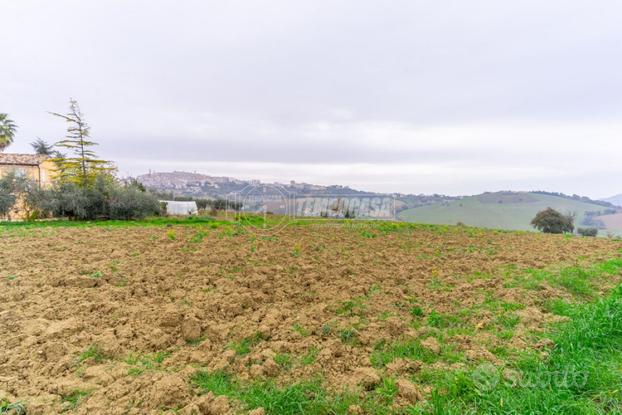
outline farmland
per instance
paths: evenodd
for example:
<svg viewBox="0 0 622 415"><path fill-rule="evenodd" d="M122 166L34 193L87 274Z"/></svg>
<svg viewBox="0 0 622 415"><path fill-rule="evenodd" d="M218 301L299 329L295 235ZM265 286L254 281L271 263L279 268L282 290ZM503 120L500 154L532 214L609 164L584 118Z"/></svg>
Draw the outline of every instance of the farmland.
<svg viewBox="0 0 622 415"><path fill-rule="evenodd" d="M467 227L319 220L291 224L275 233L257 233L237 223L210 221L155 221L136 224L61 222L38 226L0 226L0 328L3 334L0 350L0 408L24 404L28 414L66 413L87 414L238 414L308 414L539 413L604 413L619 405L622 304L618 287L622 269L621 241L488 230ZM580 385L546 384L544 389L521 385L520 381L565 371L587 377Z"/></svg>

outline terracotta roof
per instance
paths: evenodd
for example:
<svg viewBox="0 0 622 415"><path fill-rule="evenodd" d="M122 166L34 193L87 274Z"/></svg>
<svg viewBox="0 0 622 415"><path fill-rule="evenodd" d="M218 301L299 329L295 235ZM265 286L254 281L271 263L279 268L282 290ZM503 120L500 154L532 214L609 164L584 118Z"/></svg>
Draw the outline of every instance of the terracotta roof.
<svg viewBox="0 0 622 415"><path fill-rule="evenodd" d="M0 152L0 165L25 165L36 166L40 164L49 157L44 155L28 154L2 153Z"/></svg>

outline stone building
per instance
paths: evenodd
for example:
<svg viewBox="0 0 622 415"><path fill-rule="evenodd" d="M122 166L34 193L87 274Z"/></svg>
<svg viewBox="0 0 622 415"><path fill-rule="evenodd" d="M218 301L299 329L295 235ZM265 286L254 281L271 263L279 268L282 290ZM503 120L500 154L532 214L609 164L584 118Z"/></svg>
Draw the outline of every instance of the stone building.
<svg viewBox="0 0 622 415"><path fill-rule="evenodd" d="M25 176L39 185L44 187L50 185L54 176L55 163L47 156L42 155L26 154L0 153L0 178L12 171L14 171ZM18 200L13 210L10 214L8 219L22 219L27 215L23 208L23 204Z"/></svg>

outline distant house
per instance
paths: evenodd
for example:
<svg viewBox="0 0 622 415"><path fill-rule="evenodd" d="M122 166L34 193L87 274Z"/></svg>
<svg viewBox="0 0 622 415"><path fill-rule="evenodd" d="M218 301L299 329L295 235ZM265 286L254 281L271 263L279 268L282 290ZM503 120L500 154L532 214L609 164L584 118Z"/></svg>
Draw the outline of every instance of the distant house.
<svg viewBox="0 0 622 415"><path fill-rule="evenodd" d="M0 178L12 171L15 171L22 174L43 186L50 185L54 174L55 164L51 161L50 157L44 155L24 154L0 153Z"/></svg>
<svg viewBox="0 0 622 415"><path fill-rule="evenodd" d="M172 201L160 200L161 203L165 204L166 208L166 215L179 215L184 216L189 215L193 215L198 213L198 209L197 205L195 201Z"/></svg>
<svg viewBox="0 0 622 415"><path fill-rule="evenodd" d="M55 163L47 156L42 155L3 153L0 152L0 178L13 171L23 175L43 187L50 185L54 176ZM24 219L26 215L22 203L18 201L8 219Z"/></svg>

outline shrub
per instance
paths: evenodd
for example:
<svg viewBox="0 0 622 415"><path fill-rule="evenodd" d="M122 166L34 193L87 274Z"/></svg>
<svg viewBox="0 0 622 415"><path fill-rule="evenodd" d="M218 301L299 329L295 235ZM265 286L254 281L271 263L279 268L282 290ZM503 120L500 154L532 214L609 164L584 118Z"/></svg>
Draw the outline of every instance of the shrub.
<svg viewBox="0 0 622 415"><path fill-rule="evenodd" d="M5 216L9 214L14 205L16 201L16 197L12 194L1 188L0 189L0 216Z"/></svg>
<svg viewBox="0 0 622 415"><path fill-rule="evenodd" d="M112 219L124 219L126 220L138 218L142 218L159 213L160 205L157 199L152 195L135 187L129 186L119 187L113 189L110 195L109 204L109 217Z"/></svg>
<svg viewBox="0 0 622 415"><path fill-rule="evenodd" d="M582 236L587 237L596 237L598 234L598 229L596 228L578 228L577 232Z"/></svg>
<svg viewBox="0 0 622 415"><path fill-rule="evenodd" d="M546 210L540 211L532 221L531 223L533 227L545 233L561 234L562 233L572 233L574 230L574 217L571 215L564 215L551 208L547 208Z"/></svg>
<svg viewBox="0 0 622 415"><path fill-rule="evenodd" d="M196 199L195 201L199 210L206 210L207 207L210 201L211 200L205 199Z"/></svg>
<svg viewBox="0 0 622 415"><path fill-rule="evenodd" d="M14 206L18 203L19 196L24 194L36 187L34 183L22 174L20 174L14 171L11 171L0 179L0 216L9 216Z"/></svg>
<svg viewBox="0 0 622 415"><path fill-rule="evenodd" d="M216 199L214 200L210 200L206 201L206 207L208 206L214 210L232 210L237 211L241 210L242 206L242 202L231 201L224 199Z"/></svg>

